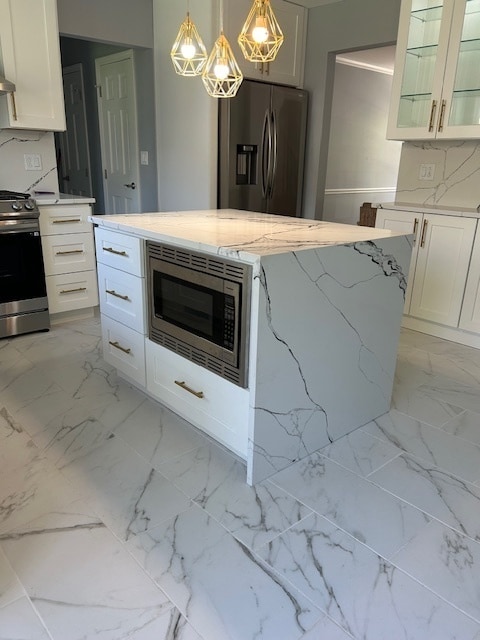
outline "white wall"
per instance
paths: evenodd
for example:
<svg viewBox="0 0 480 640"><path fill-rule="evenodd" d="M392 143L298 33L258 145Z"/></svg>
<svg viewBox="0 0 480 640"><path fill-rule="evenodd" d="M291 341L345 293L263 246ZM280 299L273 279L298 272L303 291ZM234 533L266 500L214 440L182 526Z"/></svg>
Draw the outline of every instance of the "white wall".
<svg viewBox="0 0 480 640"><path fill-rule="evenodd" d="M305 75L305 87L310 93L309 133L307 143L304 207L304 217L321 219L326 180L330 123L330 105L325 103L327 97L332 90L333 85L335 58L333 52L341 52L354 49L364 49L375 45L395 43L397 35L400 0L343 0L337 3L309 9Z"/></svg>
<svg viewBox="0 0 480 640"><path fill-rule="evenodd" d="M208 96L200 77L183 77L176 74L170 59L170 50L186 12L185 3L168 0L156 0L154 4L155 74L158 176L159 188L158 198L160 211L216 208L217 128L217 100ZM208 51L210 51L218 34L217 9L215 0L190 0L190 15L196 25Z"/></svg>
<svg viewBox="0 0 480 640"><path fill-rule="evenodd" d="M61 34L69 36L139 47L153 47L152 0L57 0L59 29Z"/></svg>
<svg viewBox="0 0 480 640"><path fill-rule="evenodd" d="M402 143L395 141L388 141L385 137L392 79L391 75L336 62L335 71L325 193L322 219L336 222L356 224L359 218L359 208L363 202L374 202L392 200L395 194Z"/></svg>

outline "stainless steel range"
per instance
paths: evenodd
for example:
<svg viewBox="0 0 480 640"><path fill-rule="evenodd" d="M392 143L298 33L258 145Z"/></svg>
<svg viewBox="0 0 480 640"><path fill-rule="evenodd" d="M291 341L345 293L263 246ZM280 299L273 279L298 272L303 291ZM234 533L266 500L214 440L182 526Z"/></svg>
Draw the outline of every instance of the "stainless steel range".
<svg viewBox="0 0 480 640"><path fill-rule="evenodd" d="M39 223L39 210L34 200L27 194L0 190L0 338L49 329L50 324Z"/></svg>

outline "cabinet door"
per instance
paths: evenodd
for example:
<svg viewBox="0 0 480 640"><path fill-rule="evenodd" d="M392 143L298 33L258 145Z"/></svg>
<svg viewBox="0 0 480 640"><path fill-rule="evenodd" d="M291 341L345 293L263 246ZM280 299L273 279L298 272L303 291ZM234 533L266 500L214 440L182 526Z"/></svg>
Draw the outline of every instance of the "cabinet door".
<svg viewBox="0 0 480 640"><path fill-rule="evenodd" d="M249 62L244 58L237 41L238 36L244 24L254 0L228 0L225 9L226 24L225 34L229 41L238 64L245 77L249 78L301 87L303 83L303 79L305 48L305 39L307 12L305 8L282 0L272 0L271 5L284 35L284 41L279 50L276 58L273 62L262 64Z"/></svg>
<svg viewBox="0 0 480 640"><path fill-rule="evenodd" d="M383 228L398 232L409 233L414 234L413 243L413 248L408 278L407 289L405 295L405 304L404 309L405 313L409 312L417 253L417 241L418 231L423 218L423 214L407 211L397 210L377 209L375 228Z"/></svg>
<svg viewBox="0 0 480 640"><path fill-rule="evenodd" d="M454 327L458 326L461 308L472 249L477 220L453 216L424 214L420 236L410 309L410 315L441 324Z"/></svg>
<svg viewBox="0 0 480 640"><path fill-rule="evenodd" d="M394 74L386 138L402 140L435 138L436 134L437 124L441 109L443 79L447 56L454 0L403 0L401 7Z"/></svg>
<svg viewBox="0 0 480 640"><path fill-rule="evenodd" d="M1 96L0 111L0 127L40 130L65 130L65 117L56 4L56 0L0 0L0 29L1 57L0 64L6 77L16 84L16 91L10 94Z"/></svg>
<svg viewBox="0 0 480 640"><path fill-rule="evenodd" d="M472 254L465 292L460 319L459 328L469 331L480 333L480 234L477 229L477 232Z"/></svg>
<svg viewBox="0 0 480 640"><path fill-rule="evenodd" d="M438 138L480 138L480 0L455 0L448 55L446 65L440 116L437 135Z"/></svg>

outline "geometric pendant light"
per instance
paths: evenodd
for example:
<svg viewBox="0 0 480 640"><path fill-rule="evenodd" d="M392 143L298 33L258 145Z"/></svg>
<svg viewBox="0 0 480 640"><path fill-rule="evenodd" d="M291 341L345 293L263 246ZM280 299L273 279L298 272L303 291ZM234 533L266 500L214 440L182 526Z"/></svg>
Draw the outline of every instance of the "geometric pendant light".
<svg viewBox="0 0 480 640"><path fill-rule="evenodd" d="M221 0L220 7L220 34L214 45L202 74L202 80L207 91L211 97L222 98L230 98L236 95L243 79L243 75L236 61L230 46L223 32L223 0Z"/></svg>
<svg viewBox="0 0 480 640"><path fill-rule="evenodd" d="M190 19L188 10L184 21L181 25L176 39L171 50L171 57L176 73L183 76L196 76L201 74L205 66L207 58L207 52L202 40L194 24Z"/></svg>
<svg viewBox="0 0 480 640"><path fill-rule="evenodd" d="M284 39L283 34L274 14L269 0L254 0L242 30L238 38L238 42L245 58L252 62L270 62L274 60Z"/></svg>

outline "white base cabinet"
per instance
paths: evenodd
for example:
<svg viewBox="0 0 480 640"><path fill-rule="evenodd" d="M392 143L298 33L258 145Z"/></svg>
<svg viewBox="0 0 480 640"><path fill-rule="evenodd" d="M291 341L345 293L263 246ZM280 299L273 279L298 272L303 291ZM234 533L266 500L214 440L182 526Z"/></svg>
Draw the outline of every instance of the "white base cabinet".
<svg viewBox="0 0 480 640"><path fill-rule="evenodd" d="M460 320L459 326L462 330L480 333L480 232L477 230L476 236L472 252L470 266Z"/></svg>
<svg viewBox="0 0 480 640"><path fill-rule="evenodd" d="M147 389L150 394L187 420L191 422L246 460L247 454L249 391L231 383L203 368L153 342L146 338L146 371Z"/></svg>
<svg viewBox="0 0 480 640"><path fill-rule="evenodd" d="M62 131L66 128L56 0L0 0L0 65L6 78L16 84L15 92L0 96L0 128L11 128L54 131Z"/></svg>
<svg viewBox="0 0 480 640"><path fill-rule="evenodd" d="M480 324L475 328L475 323L466 319L475 317L475 303L472 303L472 293L475 289L475 278L480 278L480 272L475 276L475 263L480 257L480 248L472 253L477 224L477 219L451 215L435 214L388 209L377 209L376 227L412 233L414 246L411 261L404 313L413 318L448 327L480 332ZM480 313L480 303L476 313ZM479 258L474 257L477 251Z"/></svg>
<svg viewBox="0 0 480 640"><path fill-rule="evenodd" d="M40 205L40 227L47 288L47 293L50 315L63 314L81 310L89 310L92 314L94 309L98 304L95 251L92 226L88 219L92 208L87 204L58 204L56 205Z"/></svg>

